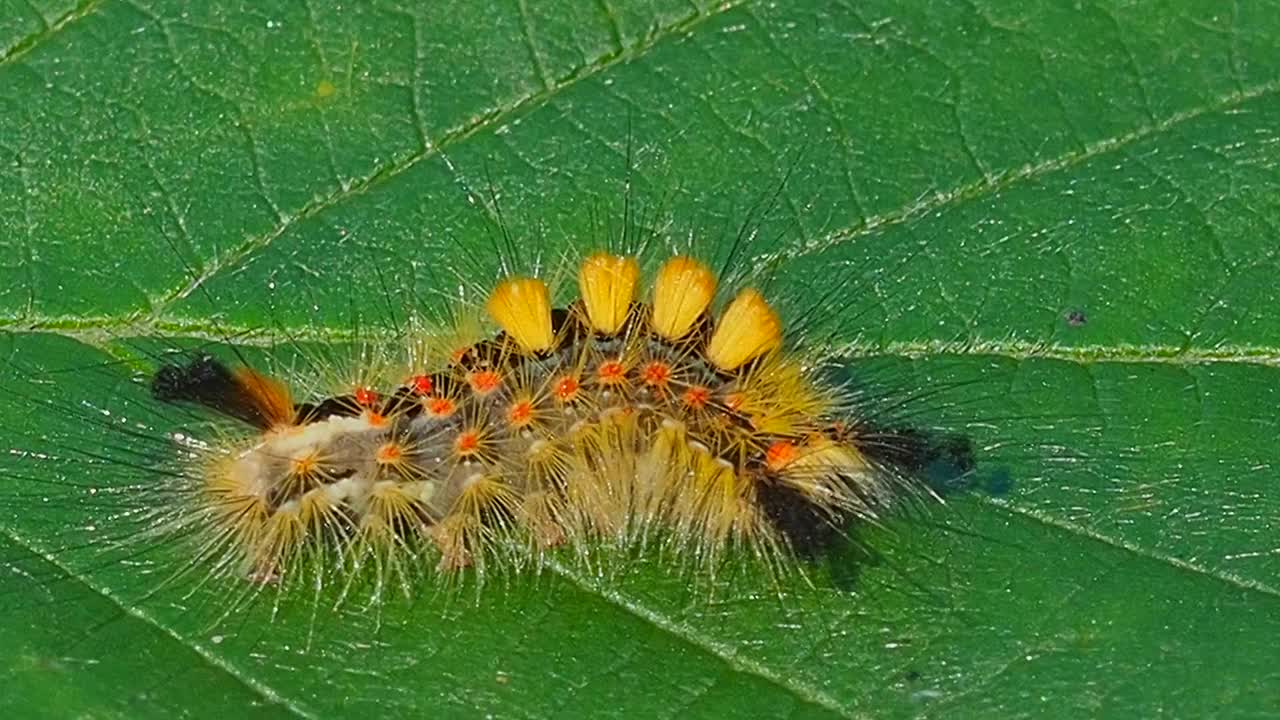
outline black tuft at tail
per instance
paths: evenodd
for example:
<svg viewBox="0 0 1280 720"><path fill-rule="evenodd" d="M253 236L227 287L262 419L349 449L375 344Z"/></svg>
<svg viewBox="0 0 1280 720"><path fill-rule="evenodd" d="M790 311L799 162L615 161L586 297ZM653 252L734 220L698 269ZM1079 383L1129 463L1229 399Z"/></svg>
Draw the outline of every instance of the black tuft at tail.
<svg viewBox="0 0 1280 720"><path fill-rule="evenodd" d="M151 387L153 397L164 402L189 402L198 404L249 424L260 429L267 429L273 425L273 419L268 416L261 403L245 385L240 378L225 365L210 355L201 353L185 366L171 365L160 368L152 380Z"/></svg>
<svg viewBox="0 0 1280 720"><path fill-rule="evenodd" d="M896 428L877 430L859 430L853 434L851 440L860 453L875 463L908 475L918 475L935 471L950 473L955 477L970 473L976 465L971 439L960 435L931 433L911 428Z"/></svg>
<svg viewBox="0 0 1280 720"><path fill-rule="evenodd" d="M830 513L816 505L798 490L789 486L766 473L757 487L757 498L770 522L786 539L791 547L799 556L809 558L816 557L833 545L840 536L845 519L832 517Z"/></svg>

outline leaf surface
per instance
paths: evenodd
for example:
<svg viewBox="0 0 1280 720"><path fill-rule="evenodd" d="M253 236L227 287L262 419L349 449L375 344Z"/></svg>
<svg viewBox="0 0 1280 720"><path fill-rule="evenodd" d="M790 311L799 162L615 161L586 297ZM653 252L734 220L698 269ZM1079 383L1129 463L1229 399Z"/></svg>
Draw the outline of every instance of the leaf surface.
<svg viewBox="0 0 1280 720"><path fill-rule="evenodd" d="M464 600L429 594L413 605L313 617L309 602L257 608L211 634L195 617L231 589L209 587L190 597L143 596L151 565L97 567L61 550L112 531L98 504L45 502L14 491L0 514L3 573L5 708L20 717L214 715L420 717L425 710L506 717L867 717L1270 716L1280 704L1280 501L1276 501L1280 314L1275 312L1280 186L1280 8L1274 3L980 3L683 2L359 4L90 2L0 2L0 320L13 331L4 353L20 365L53 371L120 359L135 336L193 336L281 326L317 342L351 337L351 308L381 305L386 282L431 306L459 271L482 282L494 274L491 213L472 200L492 184L525 252L552 260L593 233L594 211L619 206L629 130L637 145L635 194L661 199L683 226L727 243L741 218L790 169L781 205L761 221L780 294L814 298L836 274L858 274L854 294L829 300L824 315L855 376L891 379L903 388L949 387L933 419L969 430L991 457L982 485L923 518L903 519L868 538L884 557L835 590L855 562L837 557L814 588L710 598L648 563L606 580L566 568ZM111 438L13 396L2 413L4 431L106 443ZM104 404L137 398L121 370L118 386L69 382L50 393ZM62 479L67 469L40 462L36 478L14 475L15 486Z"/></svg>

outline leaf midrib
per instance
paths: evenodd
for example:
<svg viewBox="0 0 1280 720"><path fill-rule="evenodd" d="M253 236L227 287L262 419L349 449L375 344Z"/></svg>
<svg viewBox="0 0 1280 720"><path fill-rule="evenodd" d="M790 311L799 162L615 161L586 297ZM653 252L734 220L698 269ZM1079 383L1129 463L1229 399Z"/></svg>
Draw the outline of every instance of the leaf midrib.
<svg viewBox="0 0 1280 720"><path fill-rule="evenodd" d="M911 359L940 355L990 357L1014 360L1058 360L1082 365L1105 364L1156 364L1183 367L1211 365L1253 365L1280 369L1280 347L1267 345L1218 344L1211 346L1182 346L1150 344L1070 345L1039 341L970 339L966 340L896 340L884 343L852 342L823 350L825 356L833 358L863 358L870 357ZM358 335L348 331L313 327L278 327L266 328L199 323L151 322L147 320L48 316L33 322L28 318L0 317L0 331L50 335L69 339L113 355L111 344L143 338L163 337L170 340L219 343L233 340L237 345L270 347L278 345L280 336L296 342L332 343L379 342L396 343L399 337L370 329Z"/></svg>

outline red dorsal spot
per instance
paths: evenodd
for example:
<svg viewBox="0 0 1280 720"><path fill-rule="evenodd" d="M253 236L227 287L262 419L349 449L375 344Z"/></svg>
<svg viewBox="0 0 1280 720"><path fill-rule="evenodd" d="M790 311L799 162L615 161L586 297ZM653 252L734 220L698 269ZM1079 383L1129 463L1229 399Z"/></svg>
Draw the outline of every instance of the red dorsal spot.
<svg viewBox="0 0 1280 720"><path fill-rule="evenodd" d="M468 430L459 433L455 441L455 449L458 455L465 456L474 454L478 449L480 445L480 436L475 430Z"/></svg>
<svg viewBox="0 0 1280 720"><path fill-rule="evenodd" d="M825 433L826 437L840 443L844 443L850 441L853 434L853 429L845 421L834 421L827 429Z"/></svg>
<svg viewBox="0 0 1280 720"><path fill-rule="evenodd" d="M468 374L467 379L470 386L475 393L479 395L487 395L498 387L502 381L501 377L498 373L491 371L477 371Z"/></svg>
<svg viewBox="0 0 1280 720"><path fill-rule="evenodd" d="M393 442L389 442L382 445L377 451L375 457L376 461L381 464L393 464L398 462L402 458L403 450L399 444Z"/></svg>
<svg viewBox="0 0 1280 720"><path fill-rule="evenodd" d="M569 376L565 376L556 381L553 386L553 394L560 402L568 402L573 400L577 395L579 388L579 383L576 378Z"/></svg>
<svg viewBox="0 0 1280 720"><path fill-rule="evenodd" d="M599 366L598 373L598 377L601 383L606 384L618 384L625 381L626 368L620 361L606 361Z"/></svg>
<svg viewBox="0 0 1280 720"><path fill-rule="evenodd" d="M353 393L355 401L360 407L370 407L376 404L378 400L378 394L372 390L366 387L357 387Z"/></svg>
<svg viewBox="0 0 1280 720"><path fill-rule="evenodd" d="M521 427L530 423L533 415L533 405L528 401L521 401L514 404L510 409L508 416L510 423L515 426Z"/></svg>
<svg viewBox="0 0 1280 720"><path fill-rule="evenodd" d="M770 445L766 451L766 464L769 469L774 470L779 470L783 468L794 460L797 454L797 450L794 444L788 441L777 441Z"/></svg>
<svg viewBox="0 0 1280 720"><path fill-rule="evenodd" d="M683 395L683 402L689 407L693 409L701 409L705 407L710 397L710 392L708 388L697 386L688 389Z"/></svg>
<svg viewBox="0 0 1280 720"><path fill-rule="evenodd" d="M304 477L310 475L315 472L318 466L318 462L316 454L312 453L302 457L295 458L290 461L290 466L289 471L292 475Z"/></svg>
<svg viewBox="0 0 1280 720"><path fill-rule="evenodd" d="M446 398L438 398L430 401L427 406L427 409L430 414L437 417L446 417L453 414L456 408L454 402Z"/></svg>
<svg viewBox="0 0 1280 720"><path fill-rule="evenodd" d="M671 369L666 363L655 361L646 365L641 372L642 379L647 384L654 387L660 387L665 386L670 379L671 375Z"/></svg>
<svg viewBox="0 0 1280 720"><path fill-rule="evenodd" d="M413 392L420 395L428 395L434 390L434 384L430 376L424 375L416 375L410 381L410 386Z"/></svg>

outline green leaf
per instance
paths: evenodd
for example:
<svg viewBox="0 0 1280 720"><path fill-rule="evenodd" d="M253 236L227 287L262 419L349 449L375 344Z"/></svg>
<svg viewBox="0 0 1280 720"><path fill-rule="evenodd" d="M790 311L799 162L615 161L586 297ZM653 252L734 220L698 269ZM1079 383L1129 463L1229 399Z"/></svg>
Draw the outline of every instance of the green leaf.
<svg viewBox="0 0 1280 720"><path fill-rule="evenodd" d="M619 206L629 128L638 148L635 194L667 201L680 226L720 237L791 167L781 207L762 222L783 291L813 298L834 274L867 270L853 295L832 300L825 312L854 373L911 389L944 387L932 420L967 429L986 450L981 488L871 534L880 563L835 557L812 586L710 596L651 563L602 579L565 568L466 597L427 593L415 603L317 613L307 597L260 604L209 629L206 612L243 589L209 584L189 593L149 592L181 558L160 548L141 562L107 564L75 547L123 534L138 520L81 491L95 476L48 459L10 456L0 512L3 710L16 717L328 716L584 716L1267 717L1280 705L1280 502L1276 498L1280 338L1276 274L1280 204L1280 6L1273 2L1022 3L654 2L365 4L0 1L0 319L9 329L5 386L32 389L15 367L60 373L39 391L68 405L61 413L14 393L0 415L6 446L113 443L76 402L139 407L140 393L118 363L83 378L68 369L125 358L134 337L200 337L278 326L317 341L349 338L352 309L380 306L384 280L431 305L453 269L491 278L491 218L468 198L492 183L526 251L551 258L592 232L592 211Z"/></svg>

